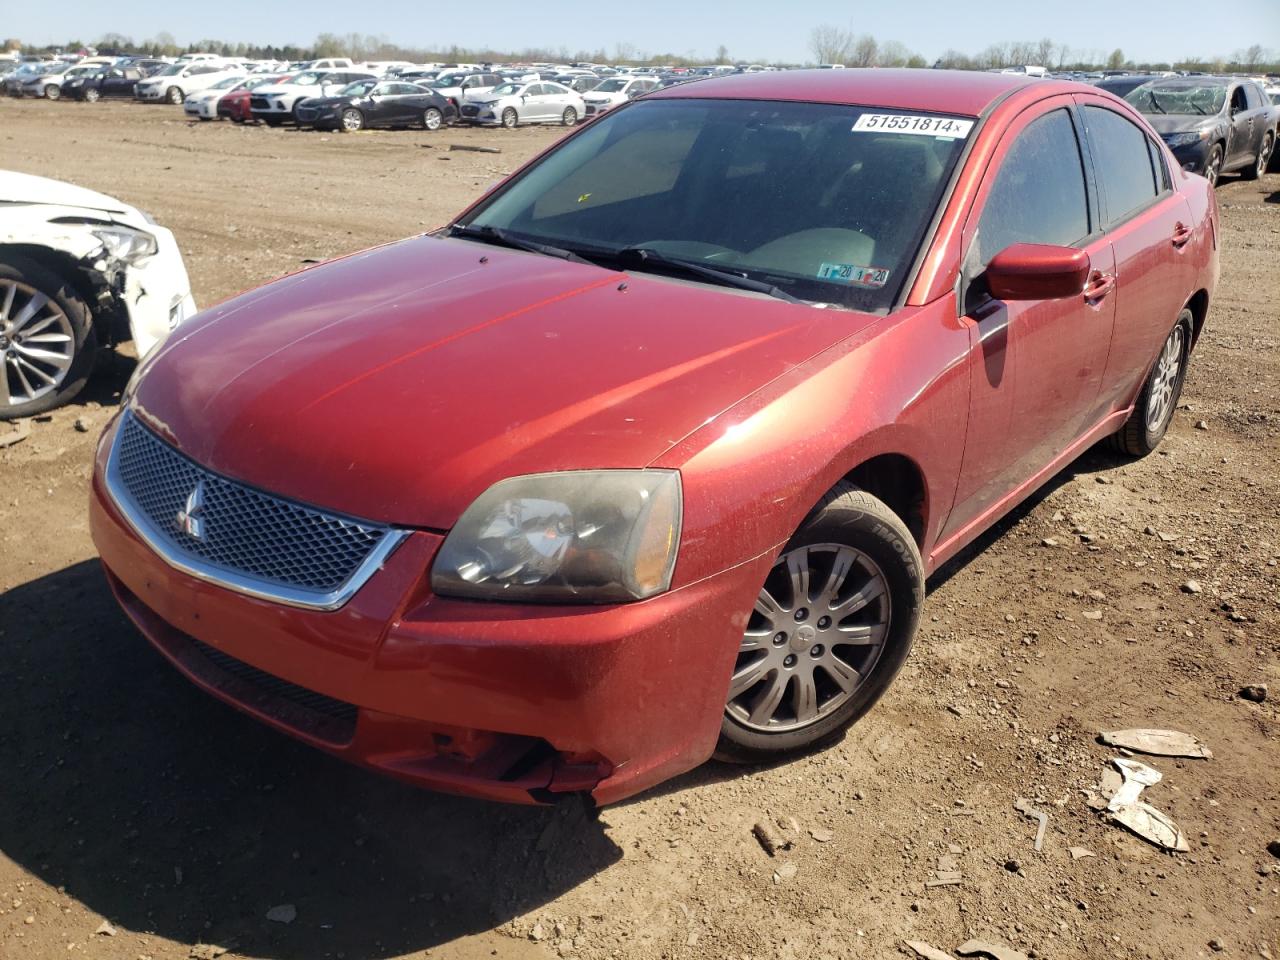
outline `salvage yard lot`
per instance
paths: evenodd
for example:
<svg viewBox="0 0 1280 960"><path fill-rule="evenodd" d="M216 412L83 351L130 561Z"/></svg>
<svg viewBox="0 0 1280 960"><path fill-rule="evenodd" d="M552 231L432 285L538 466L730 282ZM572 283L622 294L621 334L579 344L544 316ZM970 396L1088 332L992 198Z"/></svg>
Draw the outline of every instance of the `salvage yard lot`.
<svg viewBox="0 0 1280 960"><path fill-rule="evenodd" d="M973 936L1052 958L1280 957L1280 862L1266 848L1280 833L1280 309L1280 175L1223 183L1223 277L1172 428L1157 454L1133 464L1093 451L932 580L918 643L904 673L879 706L834 749L768 770L711 764L592 818L577 807L509 808L415 791L350 767L273 733L195 690L148 647L111 600L88 536L85 508L93 445L133 365L125 356L109 361L83 396L0 454L0 957L182 958L214 954L294 960L394 958L877 958L898 956L904 938L951 949ZM176 232L201 306L302 265L438 226L496 179L561 136L561 129L333 134L188 123L163 107L0 101L0 167L73 181L136 205ZM1094 742L1099 729L1169 727L1197 735L1213 748L1213 760L1149 759L1165 777L1143 797L1180 823L1192 850L1169 856L1102 820L1084 802L1113 751ZM793 845L770 859L751 832L765 818ZM1013 808L1020 797L1050 814L1042 852L1032 849L1036 824ZM1272 697L1259 705L1236 696L1242 685L1270 683ZM959 885L925 886L954 867ZM450 150L450 145L498 147L500 154Z"/></svg>

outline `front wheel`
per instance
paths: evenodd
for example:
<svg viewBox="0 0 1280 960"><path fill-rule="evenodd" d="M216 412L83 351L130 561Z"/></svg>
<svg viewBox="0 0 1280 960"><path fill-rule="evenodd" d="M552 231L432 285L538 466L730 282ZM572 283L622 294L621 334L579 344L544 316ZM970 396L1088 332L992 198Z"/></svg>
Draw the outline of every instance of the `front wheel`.
<svg viewBox="0 0 1280 960"><path fill-rule="evenodd" d="M166 98L167 102L173 105L182 105L184 98L182 90L175 86L170 86L166 92Z"/></svg>
<svg viewBox="0 0 1280 960"><path fill-rule="evenodd" d="M1222 146L1218 145L1214 145L1211 149L1207 159L1202 173L1212 186L1216 187L1221 171L1223 156Z"/></svg>
<svg viewBox="0 0 1280 960"><path fill-rule="evenodd" d="M435 131L441 128L443 124L443 114L438 108L430 107L424 111L422 120L424 129L430 131Z"/></svg>
<svg viewBox="0 0 1280 960"><path fill-rule="evenodd" d="M574 126L578 121L578 113L574 107L567 107L562 115L562 125L568 127Z"/></svg>
<svg viewBox="0 0 1280 960"><path fill-rule="evenodd" d="M1193 317L1190 310L1184 308L1164 342L1148 377L1144 383L1133 411L1123 426L1112 438L1113 445L1118 451L1134 457L1143 457L1154 451L1167 431L1177 405L1185 378L1190 346Z"/></svg>
<svg viewBox="0 0 1280 960"><path fill-rule="evenodd" d="M508 129L512 129L518 126L519 120L517 111L513 108L508 107L501 113L501 122L503 126Z"/></svg>
<svg viewBox="0 0 1280 960"><path fill-rule="evenodd" d="M1274 145L1273 135L1267 131L1261 145L1254 164L1242 173L1245 180L1257 180L1266 172Z"/></svg>
<svg viewBox="0 0 1280 960"><path fill-rule="evenodd" d="M87 88L84 93L84 97L85 101L92 103L98 102L100 98L100 92L95 88Z"/></svg>
<svg viewBox="0 0 1280 960"><path fill-rule="evenodd" d="M88 307L78 293L55 272L27 258L11 256L0 261L0 420L32 416L68 402L83 388L95 360L97 342Z"/></svg>
<svg viewBox="0 0 1280 960"><path fill-rule="evenodd" d="M716 758L737 762L768 762L820 746L838 737L883 695L905 661L914 638L924 598L924 568L917 546L901 519L881 500L849 484L841 484L812 512L776 560L751 610L730 679Z"/></svg>
<svg viewBox="0 0 1280 960"><path fill-rule="evenodd" d="M55 84L48 84L43 89L43 94L45 98L52 101L60 99L61 93L60 86Z"/></svg>
<svg viewBox="0 0 1280 960"><path fill-rule="evenodd" d="M364 119L362 113L357 109L348 109L343 111L341 118L342 129L346 132L352 133L360 131L364 125Z"/></svg>

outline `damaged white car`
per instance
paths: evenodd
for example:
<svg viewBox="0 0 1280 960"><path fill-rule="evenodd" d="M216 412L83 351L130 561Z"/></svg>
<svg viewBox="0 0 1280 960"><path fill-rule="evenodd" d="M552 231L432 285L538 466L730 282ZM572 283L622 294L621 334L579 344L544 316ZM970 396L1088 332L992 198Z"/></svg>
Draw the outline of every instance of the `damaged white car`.
<svg viewBox="0 0 1280 960"><path fill-rule="evenodd" d="M74 397L88 380L99 347L133 339L139 359L145 356L174 328L196 312L186 269L173 234L146 214L111 197L67 183L0 170L0 420L28 416L59 406Z"/></svg>

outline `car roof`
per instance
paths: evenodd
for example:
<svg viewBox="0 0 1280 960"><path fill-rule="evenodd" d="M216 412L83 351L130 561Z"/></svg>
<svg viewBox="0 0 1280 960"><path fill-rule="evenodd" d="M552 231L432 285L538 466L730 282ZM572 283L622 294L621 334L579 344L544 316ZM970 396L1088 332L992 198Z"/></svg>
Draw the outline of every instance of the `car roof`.
<svg viewBox="0 0 1280 960"><path fill-rule="evenodd" d="M1033 85L1047 94L1067 90L1093 90L1090 86L1069 81L1045 80L1024 75L928 69L860 69L828 70L810 69L780 72L748 73L708 78L695 84L670 86L649 95L645 98L712 98L780 100L837 103L977 116L1010 92Z"/></svg>

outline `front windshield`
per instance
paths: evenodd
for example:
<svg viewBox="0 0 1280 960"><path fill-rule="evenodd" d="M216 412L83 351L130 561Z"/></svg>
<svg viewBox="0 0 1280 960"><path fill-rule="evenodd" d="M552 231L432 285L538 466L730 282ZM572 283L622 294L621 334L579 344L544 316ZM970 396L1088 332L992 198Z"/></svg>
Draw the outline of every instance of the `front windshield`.
<svg viewBox="0 0 1280 960"><path fill-rule="evenodd" d="M358 97L366 95L376 84L377 80L362 80L351 83L340 90L338 95L345 97Z"/></svg>
<svg viewBox="0 0 1280 960"><path fill-rule="evenodd" d="M460 85L462 81L467 75L465 74L446 74L431 82L431 86L435 88L446 88Z"/></svg>
<svg viewBox="0 0 1280 960"><path fill-rule="evenodd" d="M70 68L70 64L62 63L64 64L49 65L40 71L41 75L50 76L63 74Z"/></svg>
<svg viewBox="0 0 1280 960"><path fill-rule="evenodd" d="M186 64L174 64L167 67L157 75L162 76L172 76L181 73L186 66Z"/></svg>
<svg viewBox="0 0 1280 960"><path fill-rule="evenodd" d="M524 84L510 83L504 83L494 88L489 94L494 97L505 97L518 95L524 88Z"/></svg>
<svg viewBox="0 0 1280 960"><path fill-rule="evenodd" d="M642 101L603 116L484 203L465 225L497 228L518 236L567 249L600 263L622 257L624 269L647 269L623 249L641 247L667 258L745 275L804 300L887 311L902 285L973 123L963 118L912 116L846 105L691 99ZM937 133L897 132L893 129L931 129Z"/></svg>
<svg viewBox="0 0 1280 960"><path fill-rule="evenodd" d="M622 78L611 78L605 80L594 88L593 92L608 93L621 92L629 81Z"/></svg>
<svg viewBox="0 0 1280 960"><path fill-rule="evenodd" d="M314 85L319 82L323 74L316 71L299 73L291 83L303 86Z"/></svg>
<svg viewBox="0 0 1280 960"><path fill-rule="evenodd" d="M1144 114L1213 115L1219 113L1224 105L1227 89L1224 85L1185 85L1162 84L1157 82L1138 86L1123 98Z"/></svg>
<svg viewBox="0 0 1280 960"><path fill-rule="evenodd" d="M218 82L212 85L209 89L214 90L223 90L230 89L239 85L243 81L243 77L231 77Z"/></svg>

